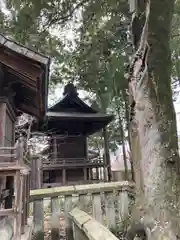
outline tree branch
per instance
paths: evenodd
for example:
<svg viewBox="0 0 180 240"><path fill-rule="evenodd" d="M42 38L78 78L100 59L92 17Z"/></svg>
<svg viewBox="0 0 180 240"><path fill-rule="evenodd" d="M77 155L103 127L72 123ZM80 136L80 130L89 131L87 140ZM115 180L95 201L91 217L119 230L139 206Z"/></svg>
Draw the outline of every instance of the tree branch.
<svg viewBox="0 0 180 240"><path fill-rule="evenodd" d="M45 24L47 25L42 28L44 28L43 32L47 31L48 28L55 24L61 24L59 25L63 24L71 18L76 10L81 7L89 1L90 0L83 0L77 4L73 9L71 9L69 13L64 16L60 16L60 13L59 15L55 15L53 18L49 19L48 23Z"/></svg>

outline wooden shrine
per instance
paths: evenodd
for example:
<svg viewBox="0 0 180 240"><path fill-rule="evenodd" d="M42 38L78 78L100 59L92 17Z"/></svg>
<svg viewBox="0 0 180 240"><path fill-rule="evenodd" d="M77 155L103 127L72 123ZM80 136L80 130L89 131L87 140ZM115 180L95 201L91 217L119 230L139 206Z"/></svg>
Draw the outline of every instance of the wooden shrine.
<svg viewBox="0 0 180 240"><path fill-rule="evenodd" d="M14 239L20 239L21 232L23 232L23 226L27 223L28 209L29 184L30 182L29 175L30 167L24 161L24 144L20 141L15 145L15 124L18 116L24 112L36 117L39 118L45 114L46 110L46 101L48 86L49 58L34 52L29 49L9 40L2 35L0 35L0 216L10 216L14 217L13 231L12 232Z"/></svg>
<svg viewBox="0 0 180 240"><path fill-rule="evenodd" d="M31 178L35 179L36 173L41 178L40 182L41 187L50 187L64 185L78 184L105 181L107 167L107 163L98 156L91 158L88 152L87 140L88 136L100 131L108 125L112 121L113 117L112 115L106 115L98 112L90 107L79 98L76 88L73 84L69 83L65 87L63 95L63 99L58 102L53 106L49 108L46 115L46 119L39 121L32 126L32 131L39 131L45 133L48 137L48 151L46 150L46 156L41 156L41 163L38 163L40 167L33 167L39 172L31 172L35 175ZM96 174L92 173L96 172Z"/></svg>

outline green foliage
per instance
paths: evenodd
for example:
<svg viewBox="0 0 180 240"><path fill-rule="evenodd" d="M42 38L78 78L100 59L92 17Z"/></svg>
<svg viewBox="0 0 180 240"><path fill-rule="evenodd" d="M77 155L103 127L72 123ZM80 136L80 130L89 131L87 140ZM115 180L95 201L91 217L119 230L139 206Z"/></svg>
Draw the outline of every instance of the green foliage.
<svg viewBox="0 0 180 240"><path fill-rule="evenodd" d="M7 0L6 5L9 12L9 18L2 13L1 22L3 26L3 32L15 38L16 40L53 58L53 66L51 74L51 85L59 83L64 84L71 80L76 82L82 88L95 94L95 100L93 104L102 112L109 112L117 114L117 109L114 109L114 102L122 106L119 96L121 89L125 87L127 88L127 84L124 78L124 63L128 61L127 53L129 50L126 33L128 29L129 18L128 13L128 6L127 2L123 0L119 1L101 0L97 2L90 0L72 0L68 1L62 0L59 2L52 0L45 1L23 0ZM112 149L115 150L120 141L120 134L118 137L118 123L114 129L112 124L109 128L109 136L112 140ZM64 32L71 26L73 30L75 47L71 48L71 42L66 41ZM118 111L123 112L122 108L118 108Z"/></svg>
<svg viewBox="0 0 180 240"><path fill-rule="evenodd" d="M33 240L44 240L44 232L42 231L38 231L37 233L33 234Z"/></svg>

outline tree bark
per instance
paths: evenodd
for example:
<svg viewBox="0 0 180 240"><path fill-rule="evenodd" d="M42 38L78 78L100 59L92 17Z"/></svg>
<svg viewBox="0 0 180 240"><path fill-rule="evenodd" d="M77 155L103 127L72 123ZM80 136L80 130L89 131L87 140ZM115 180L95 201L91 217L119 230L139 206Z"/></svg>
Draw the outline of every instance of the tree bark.
<svg viewBox="0 0 180 240"><path fill-rule="evenodd" d="M126 236L131 240L140 232L139 227L141 224L142 232L147 237L143 239L164 240L172 240L180 238L180 216L179 212L180 202L180 181L179 168L180 160L178 152L178 146L176 124L176 118L172 100L171 81L171 56L169 44L170 39L171 23L174 4L175 0L167 0L161 1L153 0L149 1L139 0L133 15L132 26L132 34L135 53L131 61L129 79L129 89L132 95L135 105L134 109L135 113L133 120L137 127L137 131L141 153L140 165L143 177L143 191L137 194L135 208L133 212L133 216L134 222L139 221L138 225L133 223ZM141 32L140 36L135 36Z"/></svg>

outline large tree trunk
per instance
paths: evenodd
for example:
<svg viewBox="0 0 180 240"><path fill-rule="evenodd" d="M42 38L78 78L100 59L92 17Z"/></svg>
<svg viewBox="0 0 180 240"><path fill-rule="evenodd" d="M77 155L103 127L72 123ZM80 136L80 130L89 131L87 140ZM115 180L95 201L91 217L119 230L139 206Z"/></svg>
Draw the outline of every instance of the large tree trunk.
<svg viewBox="0 0 180 240"><path fill-rule="evenodd" d="M135 53L131 62L129 80L129 86L135 105L134 109L135 113L133 120L137 127L137 131L141 153L140 166L142 171L143 183L143 190L137 194L135 208L133 212L133 220L140 221L139 226L133 224L128 233L128 239L134 239L136 232L144 232L149 237L143 239L162 240L172 240L180 238L180 218L179 214L180 204L180 183L179 166L180 162L178 150L175 112L172 100L172 94L170 81L171 71L171 57L169 44L170 36L171 22L174 4L174 0L150 0L139 0L136 8L136 17L133 16L132 25L132 30Z"/></svg>

